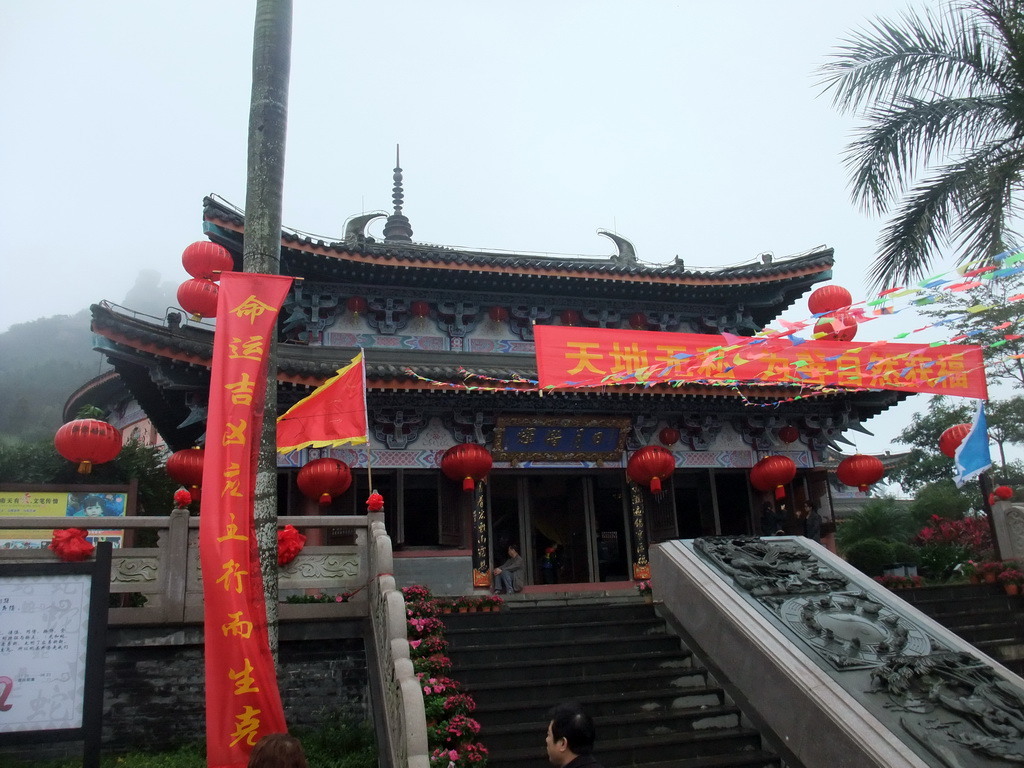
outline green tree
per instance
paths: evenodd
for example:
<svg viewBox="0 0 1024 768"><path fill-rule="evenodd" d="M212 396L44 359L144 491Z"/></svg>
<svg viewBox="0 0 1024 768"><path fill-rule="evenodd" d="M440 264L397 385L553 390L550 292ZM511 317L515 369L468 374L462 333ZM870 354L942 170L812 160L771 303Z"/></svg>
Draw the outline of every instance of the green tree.
<svg viewBox="0 0 1024 768"><path fill-rule="evenodd" d="M846 553L850 548L864 541L882 541L892 543L908 543L917 529L905 509L897 500L885 496L866 502L862 508L841 523L836 529L836 542L840 552Z"/></svg>
<svg viewBox="0 0 1024 768"><path fill-rule="evenodd" d="M952 479L945 478L936 482L926 484L918 490L910 507L910 516L918 528L923 527L933 515L949 519L961 519L972 506L977 506L978 500L974 487L965 491L956 487Z"/></svg>
<svg viewBox="0 0 1024 768"><path fill-rule="evenodd" d="M958 0L941 11L907 12L898 21L876 20L869 29L849 36L822 68L822 83L838 108L864 120L847 152L854 201L877 214L895 213L883 230L870 276L877 285L898 284L924 275L932 261L947 244L959 250L959 261L995 255L1014 247L1017 237L1012 226L1024 160L1024 20L1018 0Z"/></svg>

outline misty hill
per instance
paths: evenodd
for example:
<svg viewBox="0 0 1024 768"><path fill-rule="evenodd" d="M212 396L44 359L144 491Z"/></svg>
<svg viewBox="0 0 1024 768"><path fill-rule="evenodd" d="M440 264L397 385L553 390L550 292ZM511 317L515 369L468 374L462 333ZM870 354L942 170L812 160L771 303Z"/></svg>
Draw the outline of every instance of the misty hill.
<svg viewBox="0 0 1024 768"><path fill-rule="evenodd" d="M92 349L93 337L90 328L90 312L84 309L73 315L57 315L15 325L0 335L0 439L12 437L33 440L51 437L63 422L62 411L67 398L90 379L109 369L102 355ZM124 306L158 317L164 316L167 307L176 304L175 295L176 285L160 281L160 275L152 270L143 270L123 301Z"/></svg>

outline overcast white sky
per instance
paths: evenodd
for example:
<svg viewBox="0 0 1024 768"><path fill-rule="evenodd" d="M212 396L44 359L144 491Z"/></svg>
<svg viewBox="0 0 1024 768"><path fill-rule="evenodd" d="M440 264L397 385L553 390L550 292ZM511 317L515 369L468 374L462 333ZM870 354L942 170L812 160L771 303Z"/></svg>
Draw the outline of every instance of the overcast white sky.
<svg viewBox="0 0 1024 768"><path fill-rule="evenodd" d="M817 70L842 37L878 16L894 17L909 6L900 0L684 2L565 0L558 2L348 2L297 0L295 5L284 212L284 225L338 239L348 215L389 206L395 143L401 143L408 214L417 240L454 246L609 255L613 247L594 230L609 228L632 240L642 261L663 262L679 255L689 267L713 267L752 261L766 250L782 257L826 244L836 249L835 278L859 299L868 297L863 278L882 222L857 210L850 201L841 156L854 122L837 114L815 84ZM5 105L0 126L0 250L4 285L0 329L43 316L73 313L103 298L121 302L141 269L154 269L175 285L186 278L179 253L201 235L201 200L210 192L243 206L254 3L235 0L0 2L0 67ZM891 437L927 399L919 396L867 425L879 438L857 437L860 450L885 451ZM859 339L889 338L896 332L877 322L865 327Z"/></svg>

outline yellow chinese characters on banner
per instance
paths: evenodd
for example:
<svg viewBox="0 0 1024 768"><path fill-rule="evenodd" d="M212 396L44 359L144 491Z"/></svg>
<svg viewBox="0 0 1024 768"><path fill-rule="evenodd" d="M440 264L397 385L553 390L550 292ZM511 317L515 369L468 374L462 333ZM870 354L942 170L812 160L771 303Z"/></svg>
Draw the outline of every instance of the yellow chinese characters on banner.
<svg viewBox="0 0 1024 768"><path fill-rule="evenodd" d="M286 731L273 660L270 654L262 580L253 522L256 464L262 426L269 343L291 278L226 272L221 278L211 380L203 486L217 491L203 494L200 522L200 551L204 588L208 765L212 768L245 767L251 749L263 735Z"/></svg>

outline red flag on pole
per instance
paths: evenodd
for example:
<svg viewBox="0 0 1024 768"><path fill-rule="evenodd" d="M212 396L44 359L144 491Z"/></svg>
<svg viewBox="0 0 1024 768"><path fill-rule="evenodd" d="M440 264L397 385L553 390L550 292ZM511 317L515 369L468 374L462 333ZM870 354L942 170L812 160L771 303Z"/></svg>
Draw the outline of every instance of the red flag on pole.
<svg viewBox="0 0 1024 768"><path fill-rule="evenodd" d="M349 364L338 370L337 374L277 419L277 449L280 454L308 447L336 447L347 444L352 445L365 444L367 440L367 423L365 389L365 367L362 350Z"/></svg>

